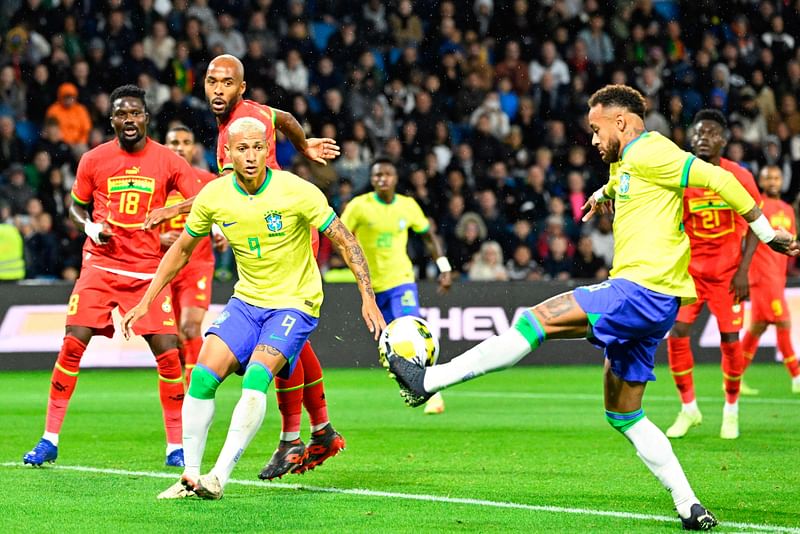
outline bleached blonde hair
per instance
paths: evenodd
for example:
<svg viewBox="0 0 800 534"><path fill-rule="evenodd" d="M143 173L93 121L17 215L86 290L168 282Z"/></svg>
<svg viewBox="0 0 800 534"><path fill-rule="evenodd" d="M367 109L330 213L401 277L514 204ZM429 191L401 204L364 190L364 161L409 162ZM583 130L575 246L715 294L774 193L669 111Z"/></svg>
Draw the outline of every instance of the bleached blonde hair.
<svg viewBox="0 0 800 534"><path fill-rule="evenodd" d="M265 124L255 118L249 117L243 117L238 119L237 119L229 126L228 130L229 136L243 133L248 130L258 130L265 138L267 129Z"/></svg>

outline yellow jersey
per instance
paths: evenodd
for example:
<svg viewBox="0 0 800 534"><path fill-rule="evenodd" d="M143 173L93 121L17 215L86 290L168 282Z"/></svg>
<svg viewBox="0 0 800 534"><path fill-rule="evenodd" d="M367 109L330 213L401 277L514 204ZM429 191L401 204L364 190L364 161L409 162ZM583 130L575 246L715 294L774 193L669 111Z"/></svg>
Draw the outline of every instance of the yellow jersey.
<svg viewBox="0 0 800 534"><path fill-rule="evenodd" d="M738 214L745 214L755 206L755 201L732 174L721 168L701 160L681 149L670 140L656 132L645 132L626 145L618 162L611 164L608 183L604 188L605 195L615 199L614 234L614 259L610 277L629 280L659 293L680 297L683 305L696 300L694 283L688 272L690 256L690 242L682 227L683 209L683 190L688 186L715 190Z"/></svg>
<svg viewBox="0 0 800 534"><path fill-rule="evenodd" d="M251 305L274 309L293 308L318 318L323 296L321 278L312 250L310 226L317 227L322 233L336 217L324 195L317 187L289 172L267 169L266 179L257 192L251 195L240 186L234 173L211 182L202 189L195 199L185 226L185 231L194 237L208 235L214 222L218 225L230 244L236 260L239 279L234 289L234 296Z"/></svg>
<svg viewBox="0 0 800 534"><path fill-rule="evenodd" d="M408 229L420 234L427 232L429 228L429 221L416 201L410 196L395 194L391 203L386 203L374 192L358 195L348 203L341 217L343 223L356 237L367 259L374 291L381 292L408 283L413 283L415 280L411 261L407 253Z"/></svg>

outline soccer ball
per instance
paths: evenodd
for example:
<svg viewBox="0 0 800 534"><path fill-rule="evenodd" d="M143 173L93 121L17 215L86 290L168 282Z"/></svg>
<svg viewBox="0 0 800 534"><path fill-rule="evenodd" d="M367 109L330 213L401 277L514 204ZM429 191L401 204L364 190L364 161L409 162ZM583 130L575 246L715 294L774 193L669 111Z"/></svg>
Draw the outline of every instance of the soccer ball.
<svg viewBox="0 0 800 534"><path fill-rule="evenodd" d="M431 331L427 322L420 318L411 316L403 316L392 321L380 335L378 350L380 360L383 366L388 368L387 356L390 351L399 356L410 360L420 366L431 366L436 363L439 353L439 341Z"/></svg>

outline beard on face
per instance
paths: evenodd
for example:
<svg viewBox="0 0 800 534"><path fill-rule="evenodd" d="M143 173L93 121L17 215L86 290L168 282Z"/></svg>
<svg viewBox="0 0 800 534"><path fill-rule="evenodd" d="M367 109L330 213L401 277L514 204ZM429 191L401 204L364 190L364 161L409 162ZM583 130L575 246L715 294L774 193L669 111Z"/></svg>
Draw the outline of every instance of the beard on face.
<svg viewBox="0 0 800 534"><path fill-rule="evenodd" d="M602 158L603 162L608 164L615 163L619 160L620 148L620 142L617 138L609 141L607 150Z"/></svg>
<svg viewBox="0 0 800 534"><path fill-rule="evenodd" d="M143 133L137 131L136 137L132 138L126 138L124 135L124 129L120 130L117 136L119 143L123 149L128 150L132 149L139 142L143 139L144 135Z"/></svg>

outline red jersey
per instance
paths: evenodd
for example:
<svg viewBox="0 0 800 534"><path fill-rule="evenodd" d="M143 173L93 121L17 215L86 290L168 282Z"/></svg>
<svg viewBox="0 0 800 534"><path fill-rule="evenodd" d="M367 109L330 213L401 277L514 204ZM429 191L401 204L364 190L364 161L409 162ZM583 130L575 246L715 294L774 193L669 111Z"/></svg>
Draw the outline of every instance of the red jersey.
<svg viewBox="0 0 800 534"><path fill-rule="evenodd" d="M190 259L190 262L195 262L214 263L214 257L212 247L211 236L202 240L196 247ZM182 231L185 225L187 214L179 214L179 215L163 223L160 228L160 233L164 234L171 231ZM194 167L192 169L195 175L200 189L209 182L217 178L217 175L205 170ZM178 190L173 190L168 194L165 205L166 207L182 202L185 199Z"/></svg>
<svg viewBox="0 0 800 534"><path fill-rule="evenodd" d="M273 169L280 169L276 157L275 145L276 141L275 127L276 116L273 110L268 106L259 104L250 100L242 100L232 109L226 121L218 125L219 130L217 142L217 161L220 174L232 168L232 161L225 153L224 148L228 140L228 128L235 120L245 117L255 118L267 127L266 138L269 143L266 166Z"/></svg>
<svg viewBox="0 0 800 534"><path fill-rule="evenodd" d="M784 288L786 284L786 279L789 257L774 251L763 243L759 243L753 257L749 271L749 281L752 286L768 286ZM779 199L774 199L764 197L762 211L769 221L773 228L782 228L795 236L795 214L793 208L788 204Z"/></svg>
<svg viewBox="0 0 800 534"><path fill-rule="evenodd" d="M742 250L742 240L748 229L747 222L739 215L715 192L711 190L691 187L685 189L683 204L684 208L683 223L691 245L691 257L689 271L692 276L707 279L726 280L733 275L741 262ZM755 200L757 205L761 205L761 197L752 174L735 162L721 158L720 167L731 172Z"/></svg>
<svg viewBox="0 0 800 534"><path fill-rule="evenodd" d="M158 231L145 231L141 229L147 215L151 210L164 206L168 191L177 190L187 198L196 194L200 189L197 179L187 162L164 146L148 138L144 147L140 152L132 153L124 151L115 140L104 143L84 154L79 162L76 180L72 189L72 199L81 204L93 204L93 222L107 222L112 228L113 236L107 244L97 246L92 239L86 239L84 246L84 264L136 273L154 273L162 256Z"/></svg>

